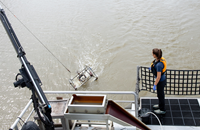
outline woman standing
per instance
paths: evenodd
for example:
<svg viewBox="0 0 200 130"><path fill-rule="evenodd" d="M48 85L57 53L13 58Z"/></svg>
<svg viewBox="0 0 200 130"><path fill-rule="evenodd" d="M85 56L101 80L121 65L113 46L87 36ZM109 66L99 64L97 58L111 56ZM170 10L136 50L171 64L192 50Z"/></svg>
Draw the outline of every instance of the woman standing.
<svg viewBox="0 0 200 130"><path fill-rule="evenodd" d="M166 84L166 79L165 72L167 67L167 63L165 59L162 56L162 50L157 48L155 48L152 50L152 54L155 59L152 63L151 66L151 70L154 75L156 79L154 85L153 90L156 90L157 88L157 95L159 102L160 103L153 106L154 109L154 113L159 114L164 114L166 113L165 104L165 99L164 88Z"/></svg>

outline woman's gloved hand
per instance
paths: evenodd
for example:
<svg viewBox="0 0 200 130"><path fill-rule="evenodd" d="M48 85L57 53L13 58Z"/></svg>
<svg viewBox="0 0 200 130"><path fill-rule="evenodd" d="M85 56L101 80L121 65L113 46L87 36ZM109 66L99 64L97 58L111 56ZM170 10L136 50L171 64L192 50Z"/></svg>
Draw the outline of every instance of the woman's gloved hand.
<svg viewBox="0 0 200 130"><path fill-rule="evenodd" d="M154 85L153 88L154 92L156 89L156 85Z"/></svg>

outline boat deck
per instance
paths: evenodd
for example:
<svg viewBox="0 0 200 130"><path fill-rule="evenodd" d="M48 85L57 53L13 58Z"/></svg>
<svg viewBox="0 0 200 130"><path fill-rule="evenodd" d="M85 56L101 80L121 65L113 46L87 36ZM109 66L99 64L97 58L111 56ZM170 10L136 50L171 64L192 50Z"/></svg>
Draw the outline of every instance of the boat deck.
<svg viewBox="0 0 200 130"><path fill-rule="evenodd" d="M158 116L161 121L162 125L159 125L158 120L152 115L149 116L149 123L146 123L147 127L148 127L153 130L188 130L200 130L200 99L190 98L192 99L180 98L182 99L173 98L170 98L166 99L166 104L167 112L165 116ZM134 126L136 125L132 126L120 125L120 121L118 125L118 120L111 121L110 119L102 120L91 118L91 114L85 115L84 120L81 120L80 115L84 116L82 115L84 114L78 114L76 118L69 117L71 118L69 122L65 119L68 119L64 113L67 112L66 110L68 103L68 99L63 100L59 98L61 100L49 101L52 107L52 118L58 120L56 119L61 119L60 125L58 121L57 123L59 124L55 124L56 128L56 130L66 130L68 124L71 128L71 130L126 130L140 130ZM152 105L156 104L157 102L157 98L155 97L141 97L140 100L140 108L148 108L150 112L151 110L152 112ZM131 102L130 105L126 106L125 109L129 113L134 116L138 113L135 112L136 106L137 103ZM25 112L32 103L32 100L30 100L23 111L22 112L19 117L22 117ZM15 122L11 127L13 130L19 121L18 117ZM40 119L35 114L34 119L36 120ZM39 120L38 122L39 126L43 126ZM79 90L79 93L87 93L85 92L80 92ZM67 93L72 93L70 92L64 92ZM112 93L110 92L105 92L108 93Z"/></svg>
<svg viewBox="0 0 200 130"><path fill-rule="evenodd" d="M170 130L168 129L175 130L191 130L189 129L195 130L199 130L200 128L200 99L186 99L182 98L180 99L176 99L168 98L170 99L166 99L166 106L167 112L165 116L158 116L162 124L162 126L160 126L160 125L157 119L152 115L150 115L149 122L147 125L150 129L155 130L161 130L161 127L162 127L163 130ZM106 130L106 124L102 125L90 125L89 121L88 124L84 123L79 126L74 127L74 130ZM151 110L152 112L152 105L156 104L157 102L157 98L151 97L152 98L146 97L142 97L141 100L141 108L147 108ZM131 126L123 126L113 122L113 125L110 125L111 121L109 121L109 130L139 130L138 128ZM135 115L134 107L133 106L125 110L134 115Z"/></svg>
<svg viewBox="0 0 200 130"><path fill-rule="evenodd" d="M165 99L166 109L167 113L166 114L162 116L158 116L163 126L167 125L174 126L174 125L179 126L200 126L200 100L198 99ZM153 110L152 106L155 104L158 104L158 100L153 98L149 98L141 98L141 108L145 108L150 109L151 112ZM159 125L159 123L155 116L154 117L151 113L149 120L149 122L145 124L152 125Z"/></svg>

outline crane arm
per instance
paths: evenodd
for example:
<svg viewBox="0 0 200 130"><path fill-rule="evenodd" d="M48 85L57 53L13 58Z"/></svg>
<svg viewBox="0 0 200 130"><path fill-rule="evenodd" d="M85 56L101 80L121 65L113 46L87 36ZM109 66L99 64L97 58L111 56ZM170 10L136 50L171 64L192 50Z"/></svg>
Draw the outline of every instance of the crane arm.
<svg viewBox="0 0 200 130"><path fill-rule="evenodd" d="M21 67L19 70L20 73L16 76L16 82L14 82L14 86L17 87L19 86L24 87L26 86L27 87L32 91L32 95L34 107L38 114L42 113L43 115L43 117L40 115L37 116L42 117L40 118L46 117L46 119L41 119L45 125L46 129L47 130L54 130L53 121L52 122L51 111L51 107L41 87L42 83L33 66L30 64L25 56L26 54L19 41L4 11L0 5L0 18L3 25L17 54L17 56L21 63ZM17 76L19 76L20 74L22 78L18 79ZM40 108L40 112L39 110Z"/></svg>

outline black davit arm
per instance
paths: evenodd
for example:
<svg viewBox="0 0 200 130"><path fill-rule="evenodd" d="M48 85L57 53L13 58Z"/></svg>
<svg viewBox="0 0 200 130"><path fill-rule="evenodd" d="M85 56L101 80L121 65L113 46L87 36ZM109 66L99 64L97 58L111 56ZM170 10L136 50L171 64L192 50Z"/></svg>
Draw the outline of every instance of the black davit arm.
<svg viewBox="0 0 200 130"><path fill-rule="evenodd" d="M1 6L0 7L0 18L3 25L10 39L19 59L22 65L20 70L19 68L20 73L17 74L16 78L16 82L14 82L14 86L17 87L19 86L24 87L26 86L27 87L32 91L32 97L34 108L41 120L45 125L46 130L54 130L54 127L51 115L51 107L41 87L42 84L34 68L28 61L25 56L25 52L22 47L11 25L9 22L5 13ZM20 75L20 79L19 77ZM42 116L41 114L42 112Z"/></svg>

